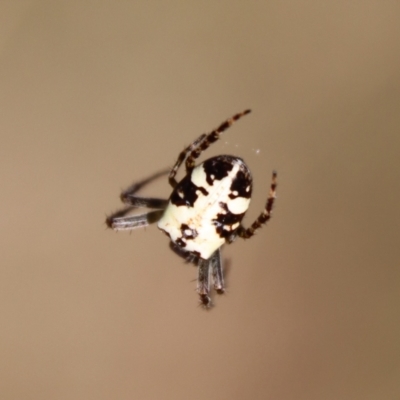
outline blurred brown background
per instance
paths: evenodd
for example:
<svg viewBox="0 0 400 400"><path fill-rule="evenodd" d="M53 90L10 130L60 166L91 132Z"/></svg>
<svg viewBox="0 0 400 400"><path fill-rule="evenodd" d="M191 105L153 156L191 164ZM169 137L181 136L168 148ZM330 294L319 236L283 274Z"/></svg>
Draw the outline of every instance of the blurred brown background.
<svg viewBox="0 0 400 400"><path fill-rule="evenodd" d="M1 254L0 297L0 399L290 399L400 399L400 246L399 242L400 118L400 3L395 1L169 1L1 1L0 5L0 110ZM216 307L209 313L198 308L195 287L196 270L169 251L167 238L154 227L130 234L105 230L104 215L119 208L119 191L129 184L174 163L179 151L200 134L210 130L231 115L250 106L254 112L240 121L205 156L221 153L241 155L252 169L255 182L254 200L245 222L250 223L264 206L272 169L279 171L279 190L273 220L254 239L224 248L224 258L229 267L227 295L216 299ZM171 189L163 178L144 193L167 197Z"/></svg>

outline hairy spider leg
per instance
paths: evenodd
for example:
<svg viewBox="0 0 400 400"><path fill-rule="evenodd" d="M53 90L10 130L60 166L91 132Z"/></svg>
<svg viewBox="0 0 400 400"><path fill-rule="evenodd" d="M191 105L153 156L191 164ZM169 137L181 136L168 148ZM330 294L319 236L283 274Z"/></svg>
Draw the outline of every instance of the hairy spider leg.
<svg viewBox="0 0 400 400"><path fill-rule="evenodd" d="M225 291L225 286L223 272L222 263L221 252L221 248L220 248L214 252L210 259L212 270L213 285L215 290L218 294L223 294Z"/></svg>
<svg viewBox="0 0 400 400"><path fill-rule="evenodd" d="M195 161L200 155L204 151L213 143L219 139L221 133L222 133L232 125L232 124L243 116L249 114L252 110L247 110L236 114L232 117L223 122L219 127L207 134L203 134L200 136L180 153L176 162L174 166L171 170L169 177L169 182L174 189L177 184L175 177L180 166L186 160L185 164L186 168L186 173L188 173L193 169L195 165Z"/></svg>
<svg viewBox="0 0 400 400"><path fill-rule="evenodd" d="M182 163L186 158L189 153L193 151L194 147L195 148L206 138L207 134L203 133L205 134L200 135L197 139L188 146L180 153L176 162L172 169L170 171L169 177L169 181L170 185L174 188L176 187L178 183L175 178L176 175L178 170Z"/></svg>
<svg viewBox="0 0 400 400"><path fill-rule="evenodd" d="M158 178L169 173L169 169L167 169L156 173L147 178L133 184L123 191L120 196L121 201L128 206L115 212L106 218L106 223L109 228L119 231L120 230L129 230L144 227L156 222L160 219L168 203L168 199L163 199L147 197L140 197L135 195L135 193ZM141 214L127 217L126 215L136 208L146 208L155 209L157 210Z"/></svg>
<svg viewBox="0 0 400 400"><path fill-rule="evenodd" d="M188 174L195 166L195 161L211 144L215 142L220 138L220 134L227 130L231 125L242 117L250 113L252 111L249 109L242 112L236 114L224 122L217 128L212 131L208 134L206 136L197 147L194 148L186 159L186 170Z"/></svg>
<svg viewBox="0 0 400 400"><path fill-rule="evenodd" d="M272 180L270 188L270 192L264 209L255 221L251 225L250 227L246 229L241 225L238 229L237 233L240 238L246 239L251 238L261 226L266 224L270 220L272 212L273 205L276 197L277 179L277 172L273 170L272 176Z"/></svg>
<svg viewBox="0 0 400 400"><path fill-rule="evenodd" d="M210 292L210 273L211 259L206 260L199 258L198 268L197 291L200 297L201 305L205 308L210 308L212 304L211 299L209 294Z"/></svg>

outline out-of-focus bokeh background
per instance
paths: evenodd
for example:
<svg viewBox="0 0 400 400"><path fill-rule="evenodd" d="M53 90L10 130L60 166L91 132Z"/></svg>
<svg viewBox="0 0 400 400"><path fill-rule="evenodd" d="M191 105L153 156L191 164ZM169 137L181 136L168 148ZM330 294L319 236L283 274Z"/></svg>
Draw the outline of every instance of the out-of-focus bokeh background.
<svg viewBox="0 0 400 400"><path fill-rule="evenodd" d="M1 1L0 5L0 178L1 226L0 307L0 399L192 399L367 400L400 398L400 245L399 241L400 147L400 3L395 1L188 1ZM126 186L174 163L179 151L200 134L210 130L232 114L249 107L254 111L235 125L204 156L226 153L242 156L253 171L255 188L247 225L258 215L266 199L272 168L279 171L279 188L273 220L254 238L224 248L228 289L226 295L215 299L216 307L209 312L199 309L195 286L196 270L170 251L167 238L155 228L118 234L104 228L105 215L119 208L119 191ZM167 198L171 190L163 178L144 192Z"/></svg>

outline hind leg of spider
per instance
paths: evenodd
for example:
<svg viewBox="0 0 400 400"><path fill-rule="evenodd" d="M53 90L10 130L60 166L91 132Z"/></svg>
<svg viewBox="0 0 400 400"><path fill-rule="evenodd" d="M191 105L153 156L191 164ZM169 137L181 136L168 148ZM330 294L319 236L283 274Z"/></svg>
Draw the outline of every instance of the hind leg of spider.
<svg viewBox="0 0 400 400"><path fill-rule="evenodd" d="M120 196L121 201L126 204L133 208L137 208L144 207L155 209L162 209L166 207L168 202L167 200L160 199L156 198L144 197L136 196L135 193L155 180L160 177L168 174L170 169L165 169L167 170L160 171L154 174L147 178L133 184L123 191Z"/></svg>
<svg viewBox="0 0 400 400"><path fill-rule="evenodd" d="M275 198L276 198L277 176L276 171L273 171L272 178L269 195L264 209L262 212L249 228L246 229L242 226L239 227L237 232L238 236L242 238L247 239L253 236L258 229L263 225L267 223L271 217L272 210Z"/></svg>
<svg viewBox="0 0 400 400"><path fill-rule="evenodd" d="M142 214L130 216L125 216L135 208L133 207L128 207L114 213L106 218L106 223L108 227L112 229L117 231L124 230L131 230L144 227L156 222L160 219L164 211L165 210L158 210L152 211Z"/></svg>
<svg viewBox="0 0 400 400"><path fill-rule="evenodd" d="M198 272L197 291L199 295L201 304L206 310L212 306L210 295L209 296L210 290L210 272L211 260L205 260L200 258L198 265Z"/></svg>
<svg viewBox="0 0 400 400"><path fill-rule="evenodd" d="M147 178L133 184L121 193L120 199L128 206L115 212L106 218L106 223L109 228L116 230L129 230L144 227L152 223L157 222L168 203L168 200L156 198L144 197L135 196L135 193L145 186L161 176L168 174L169 170L164 170L154 174ZM126 215L136 208L145 208L156 209L157 211L131 216Z"/></svg>
<svg viewBox="0 0 400 400"><path fill-rule="evenodd" d="M223 294L225 291L225 287L223 273L221 258L221 254L220 249L217 249L213 254L210 259L212 271L213 286L215 290L218 294Z"/></svg>
<svg viewBox="0 0 400 400"><path fill-rule="evenodd" d="M129 194L128 194L123 198L123 202L129 206L129 208L141 208L160 209L164 209L166 208L168 204L168 200L164 199L145 197L140 197Z"/></svg>
<svg viewBox="0 0 400 400"><path fill-rule="evenodd" d="M242 112L236 114L222 123L219 127L215 129L205 136L205 138L201 141L197 147L193 148L189 155L186 159L186 169L187 173L193 169L195 165L195 160L199 157L201 153L205 151L211 144L215 142L220 138L220 134L227 130L231 125L242 117L250 113L252 111L248 109Z"/></svg>
<svg viewBox="0 0 400 400"><path fill-rule="evenodd" d="M185 262L193 264L194 266L198 266L199 258L199 256L185 250L181 247L171 241L169 244L170 249L177 255L185 260Z"/></svg>
<svg viewBox="0 0 400 400"><path fill-rule="evenodd" d="M172 187L175 188L177 184L175 177L179 168L184 160L186 159L187 155L193 151L204 139L207 135L203 134L200 136L193 142L180 153L176 162L172 169L170 170L169 177L169 182Z"/></svg>

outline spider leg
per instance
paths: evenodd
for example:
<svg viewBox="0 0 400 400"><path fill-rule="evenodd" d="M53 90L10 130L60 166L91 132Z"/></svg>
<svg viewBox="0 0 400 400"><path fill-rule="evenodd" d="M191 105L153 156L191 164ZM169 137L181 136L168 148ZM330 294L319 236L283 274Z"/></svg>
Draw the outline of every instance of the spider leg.
<svg viewBox="0 0 400 400"><path fill-rule="evenodd" d="M211 260L205 260L200 258L198 265L198 274L197 291L200 297L200 302L204 308L210 308L212 304L211 303L211 299L209 295L210 291L210 270Z"/></svg>
<svg viewBox="0 0 400 400"><path fill-rule="evenodd" d="M145 186L161 176L168 174L169 170L164 170L156 173L147 178L133 184L121 193L120 197L122 202L128 206L115 212L106 218L106 225L110 228L116 230L130 230L147 226L152 223L156 222L161 218L162 214L168 203L168 201L163 199L136 196L135 193ZM141 208L141 206L158 210L138 215L130 216L125 216L136 208Z"/></svg>
<svg viewBox="0 0 400 400"><path fill-rule="evenodd" d="M170 170L169 177L169 182L172 187L175 188L177 184L175 177L179 168L184 160L186 159L187 155L195 149L204 139L207 135L203 134L200 136L186 148L180 153L176 162L172 169Z"/></svg>
<svg viewBox="0 0 400 400"><path fill-rule="evenodd" d="M169 200L156 198L140 197L129 194L126 194L122 199L122 194L121 197L122 201L126 204L130 206L129 208L144 208L144 207L152 209L164 209L168 206L168 201Z"/></svg>
<svg viewBox="0 0 400 400"><path fill-rule="evenodd" d="M199 256L185 250L181 247L174 243L175 242L170 241L169 246L171 250L184 259L186 263L190 263L195 265L194 266L198 265Z"/></svg>
<svg viewBox="0 0 400 400"><path fill-rule="evenodd" d="M217 128L206 135L203 139L196 147L192 149L189 155L186 159L186 169L187 173L193 169L195 165L195 161L200 155L204 151L213 143L219 139L221 133L222 133L232 125L232 124L243 116L249 114L252 110L247 110L236 114L232 117L228 119L224 122Z"/></svg>
<svg viewBox="0 0 400 400"><path fill-rule="evenodd" d="M176 254L185 259L185 262L192 263L198 267L197 291L200 297L201 305L206 308L210 308L212 305L210 295L210 274L212 273L213 284L214 288L218 294L223 294L225 291L221 259L220 249L216 250L208 260L205 260L194 254L186 251L171 241L170 243L170 247Z"/></svg>
<svg viewBox="0 0 400 400"><path fill-rule="evenodd" d="M253 236L258 229L263 225L267 223L271 217L272 210L275 198L276 198L277 176L277 172L273 170L272 176L272 180L270 188L270 192L264 209L262 212L249 228L247 229L242 226L239 227L237 232L238 236L242 238L247 239Z"/></svg>
<svg viewBox="0 0 400 400"><path fill-rule="evenodd" d="M118 211L106 218L106 222L107 226L112 229L117 231L124 230L131 230L137 228L141 228L149 225L158 221L161 217L164 211L165 210L160 210L152 211L142 214L131 216L125 216L135 207L126 207L128 208Z"/></svg>
<svg viewBox="0 0 400 400"><path fill-rule="evenodd" d="M160 171L141 181L135 183L130 186L121 193L120 198L122 202L128 205L132 208L139 208L144 207L156 209L165 209L169 201L162 199L136 196L135 193L153 181L161 176L165 175L169 173L169 169L167 170Z"/></svg>
<svg viewBox="0 0 400 400"><path fill-rule="evenodd" d="M220 248L213 253L213 254L210 259L212 270L213 285L215 290L218 294L223 294L225 291L223 272L221 259L221 255Z"/></svg>

